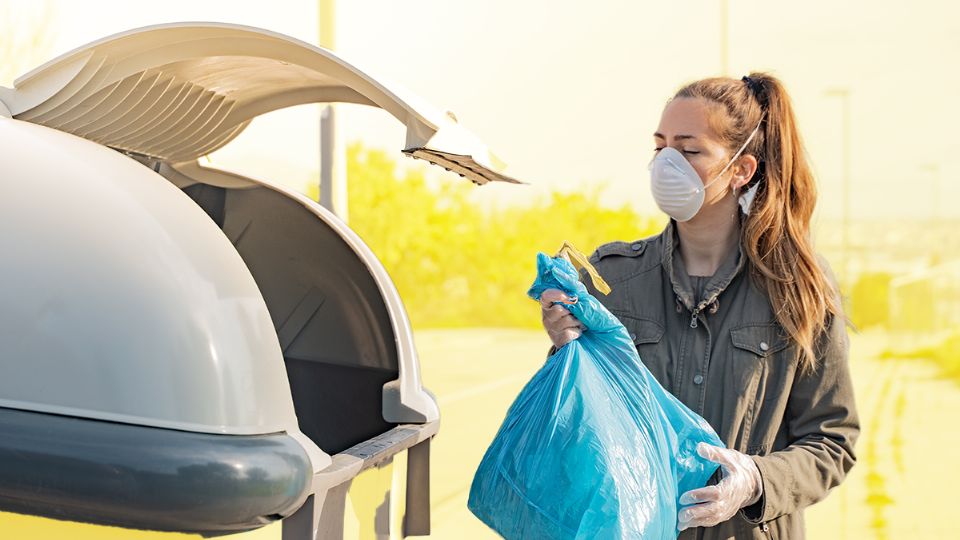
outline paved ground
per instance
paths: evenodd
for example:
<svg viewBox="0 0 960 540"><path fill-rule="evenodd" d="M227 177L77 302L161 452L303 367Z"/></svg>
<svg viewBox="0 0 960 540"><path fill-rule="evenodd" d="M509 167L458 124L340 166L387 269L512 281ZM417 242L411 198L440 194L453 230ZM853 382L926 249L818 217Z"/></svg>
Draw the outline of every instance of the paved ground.
<svg viewBox="0 0 960 540"><path fill-rule="evenodd" d="M954 493L960 485L960 433L956 428L956 418L960 410L960 385L938 378L936 368L922 359L881 361L876 356L886 345L882 334L852 335L852 368L864 432L857 446L859 460L848 480L824 501L806 510L809 539L923 539L960 538L953 522L957 505ZM432 465L433 538L458 540L495 539L496 535L474 518L466 508L467 493L477 465L517 393L545 359L549 344L541 331L472 329L421 331L416 333L424 383L438 396L442 412L441 429L433 444ZM0 539L42 540L68 538L79 540L158 540L199 539L194 535L135 532L0 513ZM403 463L372 471L357 479L348 502L345 537L376 540L391 538L374 524L377 510L391 484L396 491L389 504L394 508L402 500L401 483ZM253 532L228 537L249 540L280 540L280 523ZM389 528L397 532L399 522Z"/></svg>
<svg viewBox="0 0 960 540"><path fill-rule="evenodd" d="M960 484L960 435L955 426L960 407L960 386L938 378L936 368L922 360L879 361L876 356L886 344L881 334L852 335L851 360L863 430L857 449L860 459L846 482L806 512L809 538L851 539L960 538L952 518L957 513L955 492ZM549 345L543 333L534 331L472 329L423 331L416 333L425 384L439 396L443 422L433 452L434 538L463 540L498 538L466 510L466 499L473 473L515 395L542 363Z"/></svg>

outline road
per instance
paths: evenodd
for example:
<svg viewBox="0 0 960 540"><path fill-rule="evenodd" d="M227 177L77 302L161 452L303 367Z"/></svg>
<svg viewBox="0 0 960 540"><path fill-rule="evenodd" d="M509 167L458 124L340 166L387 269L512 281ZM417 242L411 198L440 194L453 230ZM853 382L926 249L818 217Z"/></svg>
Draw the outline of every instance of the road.
<svg viewBox="0 0 960 540"><path fill-rule="evenodd" d="M923 359L881 360L877 357L887 344L884 334L851 335L851 366L863 431L857 446L858 462L845 482L821 502L806 510L808 539L870 540L960 538L953 520L956 505L954 493L960 483L960 438L955 421L960 409L960 385L940 378L934 365ZM422 330L415 333L424 384L437 395L442 413L440 432L433 443L431 495L433 539L474 540L499 538L468 511L466 503L472 476L515 396L545 359L549 344L542 331L503 329ZM68 538L80 540L199 540L197 535L141 532L0 513L0 539L45 540ZM392 515L391 535L375 524L380 502L391 485L398 489L396 470L404 470L403 462L369 471L356 479L347 503L345 539L376 540L399 537L399 510ZM280 522L258 530L229 537L247 540L280 540ZM390 503L404 499L399 491Z"/></svg>
<svg viewBox="0 0 960 540"><path fill-rule="evenodd" d="M887 343L884 334L851 334L851 366L863 431L857 445L858 462L845 482L824 500L806 510L808 537L838 539L960 538L952 518L956 505L953 492L960 483L960 435L955 427L960 407L960 385L938 378L936 367L922 359L882 360L877 357ZM465 540L499 538L467 511L466 500L474 471L514 397L543 362L549 344L542 332L504 329L425 330L415 333L425 385L438 395L442 413L442 427L434 443L432 497L434 534L430 538Z"/></svg>

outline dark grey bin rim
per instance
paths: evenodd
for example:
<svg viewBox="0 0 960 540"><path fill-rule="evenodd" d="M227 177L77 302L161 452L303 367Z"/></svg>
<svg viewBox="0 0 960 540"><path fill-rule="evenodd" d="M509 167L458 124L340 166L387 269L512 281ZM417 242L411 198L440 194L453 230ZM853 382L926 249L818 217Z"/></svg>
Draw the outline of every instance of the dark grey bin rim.
<svg viewBox="0 0 960 540"><path fill-rule="evenodd" d="M217 535L256 529L293 513L303 504L310 492L313 469L305 449L289 434L243 435L208 434L118 423L0 407L0 508L5 511L89 523L137 529Z"/></svg>

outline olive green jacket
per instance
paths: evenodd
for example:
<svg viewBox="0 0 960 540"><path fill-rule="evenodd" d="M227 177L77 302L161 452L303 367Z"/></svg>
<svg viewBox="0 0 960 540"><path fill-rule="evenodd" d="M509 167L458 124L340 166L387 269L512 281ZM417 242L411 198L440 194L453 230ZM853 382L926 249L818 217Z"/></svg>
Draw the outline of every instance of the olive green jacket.
<svg viewBox="0 0 960 540"><path fill-rule="evenodd" d="M778 538L800 539L805 535L803 509L825 498L844 478L855 462L854 447L859 434L859 422L848 365L849 344L843 318L832 318L817 345L819 367L815 373L800 372L793 357L795 345L789 342L774 316L768 297L749 278L747 257L741 248L732 252L704 288L704 301L694 306L694 293L677 246L676 223L672 220L659 235L635 242L612 242L599 246L589 259L612 289L608 296L598 292L583 271L580 280L627 328L645 365L666 389L710 423L726 446L752 456L762 475L763 494L757 503L741 509L732 519L712 527L687 529L680 534L679 539ZM834 279L824 258L819 258L829 277ZM709 483L717 482L719 469Z"/></svg>

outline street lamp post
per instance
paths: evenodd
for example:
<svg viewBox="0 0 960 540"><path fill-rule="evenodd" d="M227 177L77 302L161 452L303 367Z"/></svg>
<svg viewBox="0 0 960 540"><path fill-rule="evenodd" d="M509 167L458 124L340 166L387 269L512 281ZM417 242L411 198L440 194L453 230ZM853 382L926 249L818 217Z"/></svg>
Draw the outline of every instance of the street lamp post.
<svg viewBox="0 0 960 540"><path fill-rule="evenodd" d="M851 162L850 156L851 148L850 109L850 92L848 88L833 88L826 91L827 97L835 97L840 98L842 121L842 218L841 233L842 237L841 244L841 289L849 287L849 253L850 245L849 234L851 209L850 204Z"/></svg>
<svg viewBox="0 0 960 540"><path fill-rule="evenodd" d="M721 66L721 76L729 76L729 53L728 49L729 45L729 31L728 24L729 0L720 0L720 44Z"/></svg>
<svg viewBox="0 0 960 540"><path fill-rule="evenodd" d="M937 225L940 219L940 169L939 164L931 163L920 166L923 171L931 173L932 177L932 184L931 188L932 196L931 221L933 225Z"/></svg>
<svg viewBox="0 0 960 540"><path fill-rule="evenodd" d="M340 135L341 130L337 124L337 111L334 103L322 106L320 117L320 152L319 203L346 222L348 218L347 207L346 155ZM319 46L331 50L335 48L335 0L318 0L318 16Z"/></svg>
<svg viewBox="0 0 960 540"><path fill-rule="evenodd" d="M921 165L921 170L931 173L932 177L932 184L931 188L932 200L930 223L931 230L937 238L937 233L941 225L941 206L940 208L941 191L940 168L938 164L932 163ZM935 243L933 253L936 259L939 260L940 250L939 243Z"/></svg>

